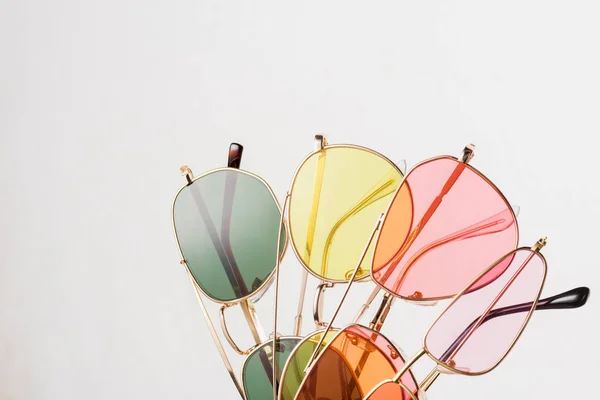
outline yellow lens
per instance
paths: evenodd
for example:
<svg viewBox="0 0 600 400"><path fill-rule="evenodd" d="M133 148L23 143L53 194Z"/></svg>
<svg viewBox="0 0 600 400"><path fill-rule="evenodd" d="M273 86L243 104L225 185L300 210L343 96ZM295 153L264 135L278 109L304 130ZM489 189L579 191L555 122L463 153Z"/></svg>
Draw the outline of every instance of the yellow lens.
<svg viewBox="0 0 600 400"><path fill-rule="evenodd" d="M383 156L375 152L364 148L352 146L329 146L309 156L301 165L294 180L290 194L289 213L289 223L293 247L299 259L314 275L329 281L348 281L352 274L378 218L387 208L392 197L402 178L401 173L393 163ZM372 243L356 277L363 278L369 273L374 243Z"/></svg>

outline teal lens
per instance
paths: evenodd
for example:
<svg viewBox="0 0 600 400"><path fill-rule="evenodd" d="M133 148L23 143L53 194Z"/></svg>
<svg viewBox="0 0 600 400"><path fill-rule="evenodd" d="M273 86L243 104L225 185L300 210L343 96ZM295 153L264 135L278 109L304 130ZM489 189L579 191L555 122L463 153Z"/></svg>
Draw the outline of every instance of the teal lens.
<svg viewBox="0 0 600 400"><path fill-rule="evenodd" d="M208 297L219 302L229 302L250 296L261 290L271 278L276 264L277 243L281 214L279 207L271 191L263 180L242 170L224 169L211 172L195 180L180 191L176 197L173 209L173 221L179 245L185 260L196 282ZM282 229L282 242L280 254L285 250L285 229Z"/></svg>
<svg viewBox="0 0 600 400"><path fill-rule="evenodd" d="M264 400L273 398L272 374L272 341L263 344L249 356L243 368L242 374L244 389L246 394L247 400ZM279 382L281 377L281 372L292 351L301 339L297 338L284 338L277 341L277 382Z"/></svg>

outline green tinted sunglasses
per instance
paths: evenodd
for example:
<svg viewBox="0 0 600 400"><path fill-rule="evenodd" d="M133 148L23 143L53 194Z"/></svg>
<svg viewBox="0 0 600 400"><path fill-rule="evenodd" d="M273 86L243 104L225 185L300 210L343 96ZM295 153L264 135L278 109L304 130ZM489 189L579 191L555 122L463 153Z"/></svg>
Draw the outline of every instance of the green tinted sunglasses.
<svg viewBox="0 0 600 400"><path fill-rule="evenodd" d="M277 252L282 257L287 245L286 226L281 226L281 208L270 186L259 176L240 169L243 146L233 142L230 147L227 167L215 169L196 177L186 165L180 169L188 182L177 192L172 209L172 221L183 264L191 279L215 343L234 383L244 399L263 399L272 392L273 351L272 340L265 334L257 317L253 304L259 300L271 284L277 262ZM221 328L225 337L235 352L246 357L242 367L243 389L239 382L203 301L202 295L221 305L220 311ZM242 350L235 342L227 327L225 309L240 305L256 344L247 350ZM277 361L283 365L292 350L300 339L293 337L279 338L276 348Z"/></svg>

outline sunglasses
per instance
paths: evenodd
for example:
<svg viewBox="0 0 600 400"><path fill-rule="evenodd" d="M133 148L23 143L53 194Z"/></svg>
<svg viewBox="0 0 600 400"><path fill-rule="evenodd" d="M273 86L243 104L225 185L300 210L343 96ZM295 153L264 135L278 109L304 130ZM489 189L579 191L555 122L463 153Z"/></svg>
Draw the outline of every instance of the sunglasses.
<svg viewBox="0 0 600 400"><path fill-rule="evenodd" d="M320 354L303 381L295 398L299 400L310 399L334 398L378 400L423 399L425 391L434 383L441 373L453 373L467 375L480 375L495 369L512 349L528 323L534 310L564 309L577 308L585 304L589 295L589 289L585 287L577 288L555 296L539 300L546 276L547 267L546 261L540 251L546 241L541 239L531 248L523 247L509 252L483 271L459 293L434 322L425 335L423 349L408 361L392 342L379 332L356 324L351 325L338 332ZM418 385L411 368L425 353L438 364L425 379Z"/></svg>
<svg viewBox="0 0 600 400"><path fill-rule="evenodd" d="M383 288L385 295L369 327L380 330L396 297L421 305L432 305L438 300L452 297L486 266L508 251L516 248L518 241L518 228L515 211L497 187L484 175L469 164L474 156L474 145L465 146L460 158L443 155L424 161L412 168L399 185L385 211L373 224L367 234L368 239L362 244L363 251L354 258L354 263L359 260L340 303L327 327L325 334L316 333L309 339L301 342L284 368L282 387L279 393L281 399L291 399L296 392L298 382L326 343L330 329L355 279L368 268L376 287L353 321L357 323ZM310 347L313 355L306 360L303 356ZM314 344L317 334L320 339Z"/></svg>
<svg viewBox="0 0 600 400"><path fill-rule="evenodd" d="M368 238L373 224L386 209L403 176L401 169L384 156L371 149L355 145L330 145L322 134L314 137L314 150L301 162L294 175L284 206L288 211L285 219L293 251L304 269L304 273L294 329L296 334L300 334L302 323L302 313L306 292L306 284L309 273L320 281L316 291L313 313L317 329L325 326L322 316L324 291L340 283L347 283L351 276L363 245ZM368 279L370 268L365 263L355 276L358 281Z"/></svg>
<svg viewBox="0 0 600 400"><path fill-rule="evenodd" d="M360 281L370 280L367 262L355 269L356 259L360 257L363 245L369 238L374 224L387 207L403 176L401 169L384 156L371 149L354 145L329 145L323 135L316 135L314 139L314 150L300 164L293 177L283 208L281 226L287 226L292 249L305 270L301 282L298 309L294 324L295 335L300 336L308 276L312 275L321 281L316 288L313 309L316 331L328 325L323 321L324 292L340 283L347 283L350 279ZM273 332L277 332L278 273L275 278L276 288ZM366 249L370 255L374 249ZM277 385L273 389L276 396Z"/></svg>
<svg viewBox="0 0 600 400"><path fill-rule="evenodd" d="M376 242L372 262L372 277L374 282L387 292L407 301L424 304L454 297L485 266L489 265L501 255L518 246L519 234L516 213L503 194L486 176L469 164L474 156L474 145L465 146L460 158L441 156L424 161L412 168L396 192L385 214Z"/></svg>
<svg viewBox="0 0 600 400"><path fill-rule="evenodd" d="M172 208L172 221L182 261L191 280L214 342L227 369L242 398L264 398L267 393L272 393L272 358L285 360L300 338L290 337L281 338L274 347L258 320L253 304L259 300L273 281L274 270L287 245L285 227L281 228L281 209L270 186L259 176L240 169L243 146L234 142L230 147L227 167L215 169L196 177L187 166L180 168L187 182L177 193ZM236 343L227 327L226 310L235 306L240 306L255 343L251 348L244 350ZM240 384L204 303L203 296L220 305L219 315L223 334L234 351L245 358L242 368L242 384Z"/></svg>

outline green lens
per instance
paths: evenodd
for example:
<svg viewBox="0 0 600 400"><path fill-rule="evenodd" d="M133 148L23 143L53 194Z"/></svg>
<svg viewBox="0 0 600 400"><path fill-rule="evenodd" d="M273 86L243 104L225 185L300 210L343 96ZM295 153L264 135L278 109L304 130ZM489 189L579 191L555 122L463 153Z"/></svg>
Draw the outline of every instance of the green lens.
<svg viewBox="0 0 600 400"><path fill-rule="evenodd" d="M243 368L242 374L245 393L248 400L263 400L273 398L272 373L272 342L265 343L249 356ZM288 339L280 339L277 343L277 363L278 369L277 380L279 381L281 376L280 372L285 364L290 354L300 340L299 338L290 338Z"/></svg>
<svg viewBox="0 0 600 400"><path fill-rule="evenodd" d="M304 371L313 352L321 338L322 331L318 331L308 336L302 343L297 346L295 351L289 358L289 362L283 372L283 377L281 381L281 387L280 392L282 400L293 400L304 378ZM336 334L338 329L331 329L322 344L321 349L325 347Z"/></svg>
<svg viewBox="0 0 600 400"><path fill-rule="evenodd" d="M271 278L276 262L278 230L281 217L280 209L270 189L260 178L240 170L224 169L206 174L183 188L176 197L173 210L173 220L178 241L185 260L194 278L206 295L216 301L227 302L250 296L261 289ZM285 249L285 229L282 229L281 254Z"/></svg>

